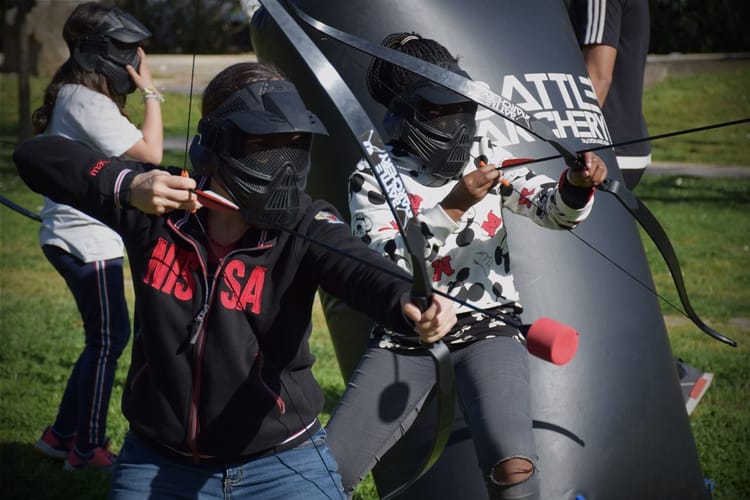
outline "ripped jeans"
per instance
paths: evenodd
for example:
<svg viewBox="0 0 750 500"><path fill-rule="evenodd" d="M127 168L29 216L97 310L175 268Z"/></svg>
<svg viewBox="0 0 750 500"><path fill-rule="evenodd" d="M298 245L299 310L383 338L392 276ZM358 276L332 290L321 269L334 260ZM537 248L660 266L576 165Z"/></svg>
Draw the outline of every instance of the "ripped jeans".
<svg viewBox="0 0 750 500"><path fill-rule="evenodd" d="M450 352L455 370L457 396L472 436L482 474L486 479L489 499L537 499L539 494L539 482L536 472L530 478L513 485L499 485L490 478L495 465L512 458L521 458L535 471L537 458L532 427L528 353L523 345L509 337L496 337L475 342ZM434 363L426 351L392 351L371 345L362 357L327 427L328 437L327 443L338 463L345 491L349 494L388 450L405 434L423 405L434 382Z"/></svg>

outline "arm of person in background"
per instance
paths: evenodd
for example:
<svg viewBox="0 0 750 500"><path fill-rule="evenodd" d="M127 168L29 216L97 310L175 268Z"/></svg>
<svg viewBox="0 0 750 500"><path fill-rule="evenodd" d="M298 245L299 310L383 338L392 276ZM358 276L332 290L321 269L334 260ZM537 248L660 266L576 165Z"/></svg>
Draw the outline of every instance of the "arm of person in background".
<svg viewBox="0 0 750 500"><path fill-rule="evenodd" d="M138 52L141 61L137 72L130 64L126 68L137 87L143 92L144 108L144 121L141 129L143 137L125 152L126 157L154 164L161 163L163 155L163 127L161 107L164 98L160 92L155 88L152 75L147 62L145 51L139 47Z"/></svg>
<svg viewBox="0 0 750 500"><path fill-rule="evenodd" d="M586 67L593 84L596 93L599 106L603 107L613 80L614 67L617 56L617 49L613 46L601 44L585 45L582 50Z"/></svg>

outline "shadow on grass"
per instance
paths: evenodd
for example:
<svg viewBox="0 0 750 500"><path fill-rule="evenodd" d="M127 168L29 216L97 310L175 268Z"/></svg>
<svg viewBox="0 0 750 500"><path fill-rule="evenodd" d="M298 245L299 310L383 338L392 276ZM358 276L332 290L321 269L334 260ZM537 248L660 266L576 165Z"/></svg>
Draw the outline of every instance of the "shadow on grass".
<svg viewBox="0 0 750 500"><path fill-rule="evenodd" d="M707 178L691 176L663 175L645 177L634 191L635 195L645 202L652 201L667 203L675 203L696 202L726 205L745 204L750 203L750 179L714 178Z"/></svg>
<svg viewBox="0 0 750 500"><path fill-rule="evenodd" d="M2 498L13 499L56 500L61 498L83 500L100 500L106 498L109 485L109 472L99 470L65 471L61 460L55 460L42 456L31 443L8 442L0 444L0 488Z"/></svg>

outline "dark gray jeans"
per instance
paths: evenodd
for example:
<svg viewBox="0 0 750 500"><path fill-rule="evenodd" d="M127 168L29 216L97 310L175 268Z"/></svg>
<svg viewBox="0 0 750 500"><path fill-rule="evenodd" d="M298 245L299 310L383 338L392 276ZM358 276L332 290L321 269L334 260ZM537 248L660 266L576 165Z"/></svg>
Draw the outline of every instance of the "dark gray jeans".
<svg viewBox="0 0 750 500"><path fill-rule="evenodd" d="M362 357L327 427L328 437L327 443L338 463L345 490L350 493L378 461L406 432L423 405L434 383L434 365L431 357L424 351L393 351L371 346ZM532 427L528 353L523 345L511 337L498 337L479 341L451 352L455 372L457 396L471 433L483 476L488 479L494 465L507 458L516 457L526 458L536 465L536 451ZM510 488L498 488L488 480L489 498L534 498L538 493L538 481L536 474L526 481Z"/></svg>

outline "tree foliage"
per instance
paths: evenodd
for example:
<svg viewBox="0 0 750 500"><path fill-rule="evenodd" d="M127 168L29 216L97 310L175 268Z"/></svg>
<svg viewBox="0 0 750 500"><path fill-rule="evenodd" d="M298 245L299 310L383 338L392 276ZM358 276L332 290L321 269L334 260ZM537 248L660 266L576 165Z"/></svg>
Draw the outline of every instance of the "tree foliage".
<svg viewBox="0 0 750 500"><path fill-rule="evenodd" d="M694 53L729 52L750 52L750 32L747 28L747 24L750 19L750 2L745 0L650 0L651 26L651 34L650 53L669 53L673 52Z"/></svg>
<svg viewBox="0 0 750 500"><path fill-rule="evenodd" d="M145 24L153 34L147 49L152 53L235 53L251 51L251 46L248 21L240 6L240 2L221 0L114 0L117 6L133 15Z"/></svg>
<svg viewBox="0 0 750 500"><path fill-rule="evenodd" d="M149 51L155 53L228 53L245 52L252 49L247 19L242 10L240 1L214 0L113 0L119 7L131 13L147 25L154 35L150 42ZM746 26L750 18L750 0L650 0L651 24L651 53L670 53L743 52L750 51L750 31Z"/></svg>

